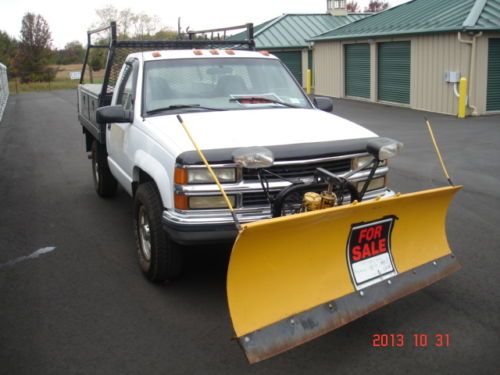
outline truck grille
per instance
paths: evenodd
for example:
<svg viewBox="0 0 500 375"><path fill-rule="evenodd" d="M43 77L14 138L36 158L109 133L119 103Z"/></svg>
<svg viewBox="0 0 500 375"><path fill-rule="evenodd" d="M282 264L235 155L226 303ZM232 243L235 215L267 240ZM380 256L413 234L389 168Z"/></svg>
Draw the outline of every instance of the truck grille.
<svg viewBox="0 0 500 375"><path fill-rule="evenodd" d="M320 162L308 164L284 165L279 165L268 168L268 170L278 175L288 179L310 177L314 175L316 168L320 167L334 173L343 173L349 171L351 167L351 159L344 159L340 160L336 160L328 162ZM242 172L243 180L246 181L258 181L257 172L256 170L244 168ZM267 177L270 180L279 180L279 178L268 174Z"/></svg>
<svg viewBox="0 0 500 375"><path fill-rule="evenodd" d="M245 207L268 206L270 204L269 203L266 196L264 192L254 192L250 193L243 193L242 196L242 206ZM270 196L273 197L277 193L270 192Z"/></svg>

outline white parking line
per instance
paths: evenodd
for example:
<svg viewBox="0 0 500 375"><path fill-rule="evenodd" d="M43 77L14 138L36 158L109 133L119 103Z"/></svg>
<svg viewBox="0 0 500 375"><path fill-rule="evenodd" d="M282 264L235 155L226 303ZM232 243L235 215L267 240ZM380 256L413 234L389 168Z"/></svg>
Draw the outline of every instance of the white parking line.
<svg viewBox="0 0 500 375"><path fill-rule="evenodd" d="M9 261L5 263L0 264L0 269L7 267L13 266L13 265L23 261L26 260L38 258L40 255L45 254L51 252L57 248L53 246L41 248L31 254L26 256L22 256L18 258Z"/></svg>

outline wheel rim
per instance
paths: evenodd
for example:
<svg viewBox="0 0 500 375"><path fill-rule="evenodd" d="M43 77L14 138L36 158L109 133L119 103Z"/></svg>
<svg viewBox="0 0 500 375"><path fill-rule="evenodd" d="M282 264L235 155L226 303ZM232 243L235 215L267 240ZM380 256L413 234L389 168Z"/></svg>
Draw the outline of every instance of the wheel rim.
<svg viewBox="0 0 500 375"><path fill-rule="evenodd" d="M151 236L149 220L144 206L141 206L139 212L138 224L139 226L138 230L139 230L140 245L142 254L144 258L149 262L151 258Z"/></svg>

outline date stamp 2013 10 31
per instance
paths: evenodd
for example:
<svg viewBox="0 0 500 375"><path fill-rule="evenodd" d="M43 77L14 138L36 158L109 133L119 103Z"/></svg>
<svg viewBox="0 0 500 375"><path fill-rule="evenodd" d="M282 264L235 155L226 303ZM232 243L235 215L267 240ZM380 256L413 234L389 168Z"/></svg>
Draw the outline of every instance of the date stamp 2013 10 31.
<svg viewBox="0 0 500 375"><path fill-rule="evenodd" d="M423 348L432 347L443 348L451 346L451 336L447 333L436 333L432 334L424 333L414 333L410 335L406 335L402 333L377 333L372 335L371 340L372 347L383 348L401 348L410 345L415 348Z"/></svg>

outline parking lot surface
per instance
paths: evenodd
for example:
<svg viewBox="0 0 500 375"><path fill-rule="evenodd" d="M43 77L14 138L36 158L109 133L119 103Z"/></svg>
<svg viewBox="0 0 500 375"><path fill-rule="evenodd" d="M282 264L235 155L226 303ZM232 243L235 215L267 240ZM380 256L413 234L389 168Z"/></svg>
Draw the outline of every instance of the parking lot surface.
<svg viewBox="0 0 500 375"><path fill-rule="evenodd" d="M447 116L347 100L335 100L334 112L384 136L400 140L405 144L402 154L391 163L390 185L395 190L405 192L446 184L425 127L424 115L430 119L453 181L464 186L452 205L447 221L449 242L464 268L442 281L291 351L256 365L248 365L233 336L225 295L225 274L229 249L224 247L201 247L188 251L186 274L177 283L153 286L144 279L137 264L132 229L131 198L122 190L115 199L103 200L93 190L90 161L84 151L84 139L76 115L76 91L54 91L11 96L0 127L0 363L1 374L395 374L490 374L496 372L500 350L500 192L500 115L460 120ZM404 347L373 347L373 334L402 334L406 339ZM429 335L428 347L415 347L413 334ZM449 346L434 347L434 337L440 334L449 336Z"/></svg>

